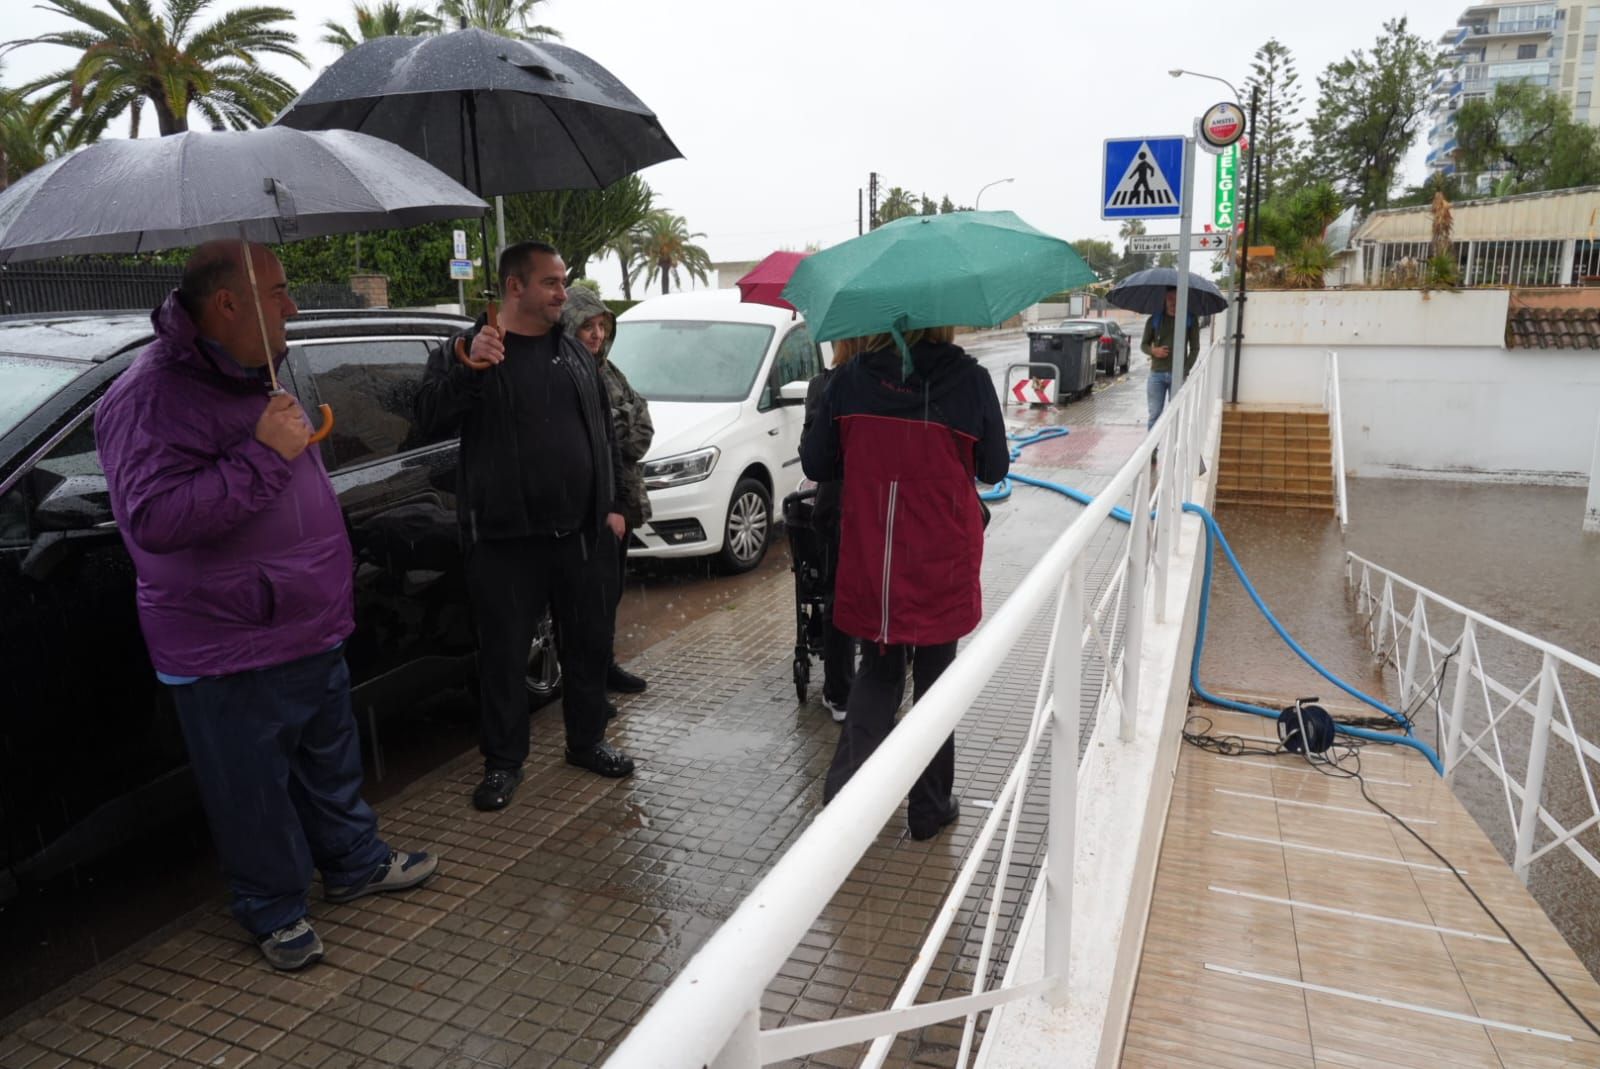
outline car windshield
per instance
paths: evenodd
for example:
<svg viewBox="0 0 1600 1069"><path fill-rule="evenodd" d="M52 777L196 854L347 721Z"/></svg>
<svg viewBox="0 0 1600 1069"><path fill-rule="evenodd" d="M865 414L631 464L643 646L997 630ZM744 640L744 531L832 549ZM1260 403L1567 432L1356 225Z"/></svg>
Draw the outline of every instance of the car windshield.
<svg viewBox="0 0 1600 1069"><path fill-rule="evenodd" d="M609 359L623 372L632 386L649 401L736 402L748 398L775 331L769 325L690 320L620 321Z"/></svg>
<svg viewBox="0 0 1600 1069"><path fill-rule="evenodd" d="M8 433L31 414L38 406L81 373L85 365L77 363L9 355L0 355L0 436Z"/></svg>

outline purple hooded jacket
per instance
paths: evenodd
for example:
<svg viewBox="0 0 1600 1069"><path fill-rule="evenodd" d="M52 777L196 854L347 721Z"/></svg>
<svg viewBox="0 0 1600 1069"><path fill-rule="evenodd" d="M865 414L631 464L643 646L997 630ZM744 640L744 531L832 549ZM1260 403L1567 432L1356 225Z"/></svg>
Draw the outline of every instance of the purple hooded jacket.
<svg viewBox="0 0 1600 1069"><path fill-rule="evenodd" d="M341 509L315 446L290 463L254 438L254 428L267 403L267 383L202 346L195 325L173 293L152 315L156 337L107 391L96 412L96 437L109 486L112 510L137 571L137 609L152 662L158 671L175 676L217 676L277 665L332 649L353 631L353 560Z"/></svg>

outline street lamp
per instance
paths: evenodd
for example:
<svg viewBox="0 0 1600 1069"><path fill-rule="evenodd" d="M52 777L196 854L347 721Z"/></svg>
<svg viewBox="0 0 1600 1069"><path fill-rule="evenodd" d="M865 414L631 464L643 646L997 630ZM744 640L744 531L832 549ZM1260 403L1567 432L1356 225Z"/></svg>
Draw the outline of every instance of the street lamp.
<svg viewBox="0 0 1600 1069"><path fill-rule="evenodd" d="M1183 69L1172 69L1168 71L1170 77L1177 78L1186 75L1218 82L1228 87L1232 94L1235 102L1242 102L1242 97L1237 88L1224 78Z"/></svg>
<svg viewBox="0 0 1600 1069"><path fill-rule="evenodd" d="M981 204L981 198L984 191L993 186L1001 184L1010 183L1016 180L1012 177L1008 177L988 183L980 188L974 202L974 210L978 210Z"/></svg>

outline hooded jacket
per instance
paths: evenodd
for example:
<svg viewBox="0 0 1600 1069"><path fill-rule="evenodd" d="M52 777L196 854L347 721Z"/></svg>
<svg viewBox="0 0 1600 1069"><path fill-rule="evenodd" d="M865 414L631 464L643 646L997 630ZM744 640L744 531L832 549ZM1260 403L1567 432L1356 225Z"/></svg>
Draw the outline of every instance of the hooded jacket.
<svg viewBox="0 0 1600 1069"><path fill-rule="evenodd" d="M457 503L460 528L467 543L526 537L541 530L540 518L529 515L524 498L520 465L540 463L541 457L520 457L511 378L502 365L479 371L466 367L455 357L453 337L438 345L431 352L415 400L416 430L427 439L442 439L459 433ZM593 541L609 512L624 512L615 488L621 484L620 452L616 449L606 390L588 351L559 324L552 328L561 365L574 382L593 460L592 510L582 530ZM475 328L458 336L468 345L485 320L481 315Z"/></svg>
<svg viewBox="0 0 1600 1069"><path fill-rule="evenodd" d="M219 676L281 664L332 649L353 631L353 563L345 522L317 448L307 448L292 463L255 439L255 427L268 401L268 382L201 341L196 326L173 293L152 315L156 337L107 391L95 414L96 438L108 484L112 510L137 572L137 609L152 662L158 671L175 676Z"/></svg>
<svg viewBox="0 0 1600 1069"><path fill-rule="evenodd" d="M921 341L911 349L913 373L902 382L900 354L893 348L862 354L834 373L824 390L810 432L802 439L801 454L805 475L819 482L842 478L840 558L835 586L834 624L846 634L877 643L923 646L951 643L973 630L981 618L982 513L973 479L997 483L1010 469L1003 419L990 374L956 345Z"/></svg>
<svg viewBox="0 0 1600 1069"><path fill-rule="evenodd" d="M568 334L575 337L581 325L597 315L605 317L609 326L598 360L600 375L608 393L615 439L621 462L621 479L618 497L622 505L621 511L630 529L641 527L652 515L641 464L653 440L653 426L646 399L632 388L622 371L607 358L615 336L616 318L600 299L585 287L577 286L568 291L568 297L562 313L562 328Z"/></svg>

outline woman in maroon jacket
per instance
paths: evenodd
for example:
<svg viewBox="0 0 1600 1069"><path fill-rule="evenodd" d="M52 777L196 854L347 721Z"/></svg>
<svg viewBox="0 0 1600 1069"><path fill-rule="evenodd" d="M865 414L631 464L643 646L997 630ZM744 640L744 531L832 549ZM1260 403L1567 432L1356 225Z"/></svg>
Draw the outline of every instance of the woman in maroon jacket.
<svg viewBox="0 0 1600 1069"><path fill-rule="evenodd" d="M834 607L834 626L862 640L861 661L848 704L845 726L825 783L824 802L831 800L890 732L903 697L907 663L912 667L915 697L920 698L955 657L957 641L976 627L982 612L980 581L984 523L973 480L995 483L1007 474L1009 463L1000 405L989 373L952 342L953 327L907 332L913 371L903 378L901 356L888 334L864 340L860 356L835 373L821 400L812 431L801 442L805 475L818 481L842 478L841 543ZM954 737L950 737L917 781L908 800L908 826L913 839L929 839L959 814L954 794Z"/></svg>

